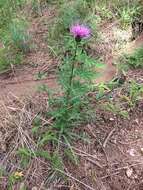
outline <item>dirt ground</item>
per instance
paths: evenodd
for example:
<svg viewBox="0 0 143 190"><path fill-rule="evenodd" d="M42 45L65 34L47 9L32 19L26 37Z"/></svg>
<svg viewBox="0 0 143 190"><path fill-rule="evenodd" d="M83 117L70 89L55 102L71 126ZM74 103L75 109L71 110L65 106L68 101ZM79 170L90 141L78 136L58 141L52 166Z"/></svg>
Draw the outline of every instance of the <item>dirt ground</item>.
<svg viewBox="0 0 143 190"><path fill-rule="evenodd" d="M140 101L134 109L129 111L129 120L121 117L100 108L100 104L98 104L97 112L94 120L87 125L76 130L77 134L84 133L87 137L87 141L84 142L79 139L76 143L72 145L75 152L79 158L79 163L76 167L72 162L65 160L65 171L64 175L68 178L66 181L55 179L53 183L46 178L50 172L48 163L43 159L32 159L28 169L23 169L24 179L24 183L28 186L28 190L109 190L143 190L143 101ZM25 57L24 64L7 72L0 75L0 148L0 165L3 166L8 174L14 171L21 170L18 158L15 155L15 151L20 146L24 146L25 142L29 148L35 148L34 138L31 133L32 122L37 114L42 113L48 110L47 97L43 94L37 93L37 85L45 84L52 88L57 88L55 70L58 64L58 60L56 60L49 55L47 44L45 42L47 26L43 24L47 16L52 18L54 15L53 9L51 12L45 12L43 16L39 18L33 18L32 21L31 33L33 34L33 41L36 48ZM97 51L102 54L106 65L102 72L102 76L95 82L106 82L112 79L117 73L116 67L113 65L114 61L114 57L115 43L117 39L113 33L114 25L108 25L108 30L104 30L103 35L107 41L102 44L95 45L93 51ZM132 70L127 73L127 80L133 78L141 83L143 78L143 70ZM8 178L6 174L5 177L0 177L0 190L7 190ZM143 38L141 35L138 40L131 44L128 48L134 49L143 44ZM43 72L48 75L42 80L38 80L36 76L39 72ZM21 190L22 182L14 186L14 190ZM65 146L61 145L63 151ZM119 95L115 93L115 98ZM48 151L48 146L44 148ZM98 45L98 51L96 48Z"/></svg>

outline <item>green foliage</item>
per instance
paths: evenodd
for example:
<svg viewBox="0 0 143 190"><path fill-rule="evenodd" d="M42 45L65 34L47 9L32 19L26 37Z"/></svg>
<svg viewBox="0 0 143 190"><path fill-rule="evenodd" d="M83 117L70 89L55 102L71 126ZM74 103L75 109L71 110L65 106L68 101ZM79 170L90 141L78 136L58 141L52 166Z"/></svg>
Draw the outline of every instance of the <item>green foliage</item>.
<svg viewBox="0 0 143 190"><path fill-rule="evenodd" d="M32 0L32 11L35 16L42 16L43 12L42 14L43 6L46 7L47 5L47 0L42 0L44 1L38 0Z"/></svg>
<svg viewBox="0 0 143 190"><path fill-rule="evenodd" d="M64 169L64 167L62 159L58 152L53 152L51 159L51 163L53 170L57 170L58 169L63 171Z"/></svg>
<svg viewBox="0 0 143 190"><path fill-rule="evenodd" d="M109 92L110 91L112 90L110 89L111 87L110 88L108 87L109 85L107 85L103 83L98 84L97 86L95 87L95 90L97 92L96 98L97 100L99 99L105 97L105 94L107 91ZM106 97L107 97L107 94ZM110 85L111 86L111 85ZM112 86L113 86L113 85Z"/></svg>
<svg viewBox="0 0 143 190"><path fill-rule="evenodd" d="M6 69L14 64L18 64L21 63L22 59L22 53L26 53L30 50L29 43L30 38L27 32L27 26L28 26L24 19L19 19L17 16L17 12L21 12L22 6L26 4L28 0L0 0L0 18L1 16L0 25L0 36L1 46L4 46L0 48L0 70L2 70Z"/></svg>
<svg viewBox="0 0 143 190"><path fill-rule="evenodd" d="M14 49L16 53L18 52L27 53L30 49L29 43L30 39L30 37L27 31L28 25L25 19L19 19L15 18L17 19L12 19L10 24L8 25L7 29L2 32L1 35L1 40L5 48L10 49L10 50Z"/></svg>
<svg viewBox="0 0 143 190"><path fill-rule="evenodd" d="M8 190L13 190L13 186L19 181L21 181L22 177L21 172L14 172L16 173L12 173L9 177L8 182Z"/></svg>
<svg viewBox="0 0 143 190"><path fill-rule="evenodd" d="M112 10L108 7L107 3L103 2L97 4L95 3L94 5L97 16L98 14L102 20L106 20L105 19L109 20L114 18Z"/></svg>
<svg viewBox="0 0 143 190"><path fill-rule="evenodd" d="M128 27L132 23L133 19L139 15L140 14L140 10L141 8L139 0L128 0L130 1L124 0L111 0L113 1L107 0L103 0L102 2L97 0L86 0L86 2L88 2L92 10L94 10L97 16L98 15L101 19L101 20L105 21L105 19L108 20L114 19L115 20L119 20L120 25L124 28Z"/></svg>
<svg viewBox="0 0 143 190"><path fill-rule="evenodd" d="M122 99L126 101L131 108L134 108L138 102L139 100L143 99L143 85L138 83L137 82L133 80L133 81L130 82L127 92L127 95L123 95L122 98Z"/></svg>
<svg viewBox="0 0 143 190"><path fill-rule="evenodd" d="M131 67L132 68L136 68L134 69L139 68L143 68L143 47L142 47L138 49L136 49L136 51L131 55L125 55L125 63Z"/></svg>
<svg viewBox="0 0 143 190"><path fill-rule="evenodd" d="M141 8L135 5L133 5L130 7L131 6L124 7L121 9L119 9L118 14L119 14L121 26L124 28L126 28L131 25L134 19L137 15L140 9Z"/></svg>
<svg viewBox="0 0 143 190"><path fill-rule="evenodd" d="M3 48L0 48L0 70L5 70L9 67L13 65L20 64L23 57L24 56L20 53L16 54L14 50L10 49L7 47Z"/></svg>
<svg viewBox="0 0 143 190"><path fill-rule="evenodd" d="M53 131L49 129L47 132L42 135L41 136L41 137L38 142L38 146L41 147L50 142L51 142L53 143L59 139L57 138L58 136L56 132L57 131Z"/></svg>
<svg viewBox="0 0 143 190"><path fill-rule="evenodd" d="M86 47L87 40L82 40L78 43L73 37L65 35L66 44L65 49L66 54L63 56L62 63L59 67L59 71L57 72L58 80L59 85L61 86L60 91L62 91L62 96L56 96L57 92L54 92L44 86L43 90L48 94L48 100L49 108L47 114L47 118L52 118L52 122L46 126L47 132L42 132L39 136L38 142L38 146L41 150L45 145L52 147L53 153L49 155L52 157L49 160L52 166L51 170L51 177L55 175L55 171L59 176L59 171L64 171L64 157L69 160L73 163L77 165L79 164L78 158L71 145L72 138L78 138L70 133L73 128L77 127L86 122L87 117L89 117L90 103L90 99L88 96L88 94L93 87L93 81L97 76L96 69L102 65L99 60L96 60L89 56L84 49L85 45ZM34 132L39 134L39 127L40 123L38 119L34 125ZM62 142L66 147L65 152L61 154ZM80 136L80 139L85 139L85 138Z"/></svg>
<svg viewBox="0 0 143 190"><path fill-rule="evenodd" d="M27 25L26 21L21 19L22 20L18 19L13 19L9 26L10 38L12 43L12 47L13 46L18 50L24 53L28 53L30 50L30 44L29 46L30 37L27 31Z"/></svg>
<svg viewBox="0 0 143 190"><path fill-rule="evenodd" d="M5 174L6 172L4 168L2 167L0 167L0 178L2 178Z"/></svg>
<svg viewBox="0 0 143 190"><path fill-rule="evenodd" d="M51 156L48 151L46 151L42 149L38 149L34 151L31 150L27 148L19 148L17 152L17 154L20 158L21 166L22 167L24 168L28 166L32 158L38 157L40 158L44 158L46 160L50 161L52 160Z"/></svg>
<svg viewBox="0 0 143 190"><path fill-rule="evenodd" d="M62 158L62 157L57 150L54 151L50 154L49 152L42 149L41 149L34 151L29 150L31 149L24 148L20 148L17 152L17 153L20 157L20 158L22 165L22 167L27 167L30 162L31 159L34 158L38 158L36 157L44 159L50 163L51 167L51 173L55 172L55 170L58 175L59 175L59 170L62 171L64 171L64 164ZM14 184L19 178L15 178L15 176L11 175L10 178L10 185ZM23 165L23 164L27 163L27 165Z"/></svg>
<svg viewBox="0 0 143 190"><path fill-rule="evenodd" d="M70 127L74 127L75 123L79 125L83 120L83 116L86 112L86 109L88 109L88 105L87 107L89 101L87 96L86 95L90 90L91 89L93 84L92 82L96 77L96 68L102 65L101 64L98 60L96 60L87 55L85 51L83 50L83 46L85 42L82 41L80 44L75 44L77 43L73 38L69 37L69 42L70 40L69 47L69 54L66 55L63 60L63 64L60 65L58 76L59 76L58 80L60 85L61 85L63 93L64 93L62 97L59 97L53 100L53 96L49 96L49 104L51 108L51 115L54 119L55 121L53 125L54 127L55 128L59 130L63 133Z"/></svg>
<svg viewBox="0 0 143 190"><path fill-rule="evenodd" d="M47 73L42 71L39 71L36 75L36 77L35 75L36 80L40 80L48 78L47 77Z"/></svg>
<svg viewBox="0 0 143 190"><path fill-rule="evenodd" d="M36 157L41 157L47 159L51 159L51 158L48 152L47 151L39 150L33 151L26 148L20 148L17 152L18 155L22 155L28 158L32 158L38 156Z"/></svg>
<svg viewBox="0 0 143 190"><path fill-rule="evenodd" d="M41 120L39 116L38 116L34 119L33 123L32 132L34 134L38 132L40 127L41 127Z"/></svg>
<svg viewBox="0 0 143 190"><path fill-rule="evenodd" d="M136 83L138 82L132 81L131 82L129 90L129 97L131 101L131 102L133 105L139 100L143 98L142 96L143 94L143 85L141 84Z"/></svg>
<svg viewBox="0 0 143 190"><path fill-rule="evenodd" d="M113 102L109 102L104 105L105 110L109 111L114 114L117 115L119 115L123 117L124 118L129 118L129 116L128 111L124 110L125 109L120 106L120 105L112 103Z"/></svg>
<svg viewBox="0 0 143 190"><path fill-rule="evenodd" d="M3 27L10 23L12 18L16 16L16 14L17 10L21 10L19 9L28 1L26 0L0 0L0 19L1 17L0 23L0 27Z"/></svg>
<svg viewBox="0 0 143 190"><path fill-rule="evenodd" d="M17 154L20 158L20 164L22 168L24 168L28 166L32 157L32 153L33 154L29 149L25 148L19 148L17 152Z"/></svg>
<svg viewBox="0 0 143 190"><path fill-rule="evenodd" d="M66 145L67 143L68 148L66 152L68 157L74 164L78 165L78 158L73 149L69 142L67 137L65 136L62 137L64 138Z"/></svg>

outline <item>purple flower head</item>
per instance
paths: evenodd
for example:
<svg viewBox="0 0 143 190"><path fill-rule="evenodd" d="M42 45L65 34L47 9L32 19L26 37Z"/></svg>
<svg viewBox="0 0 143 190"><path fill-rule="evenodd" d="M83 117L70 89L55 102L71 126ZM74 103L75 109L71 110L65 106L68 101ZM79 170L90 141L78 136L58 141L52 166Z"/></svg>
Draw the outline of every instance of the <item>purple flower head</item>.
<svg viewBox="0 0 143 190"><path fill-rule="evenodd" d="M77 39L81 40L82 38L86 38L90 37L91 33L91 32L90 28L82 24L81 25L79 24L74 24L76 25L72 25L70 29L70 33Z"/></svg>

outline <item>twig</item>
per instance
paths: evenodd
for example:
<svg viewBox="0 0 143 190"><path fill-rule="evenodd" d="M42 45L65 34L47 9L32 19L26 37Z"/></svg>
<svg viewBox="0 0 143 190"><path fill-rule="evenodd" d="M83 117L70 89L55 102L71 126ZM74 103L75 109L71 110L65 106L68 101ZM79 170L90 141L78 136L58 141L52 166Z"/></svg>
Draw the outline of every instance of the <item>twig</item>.
<svg viewBox="0 0 143 190"><path fill-rule="evenodd" d="M140 163L137 163L130 165L118 168L112 171L118 171L122 170L127 169L130 167L141 165L143 164L143 162L138 162Z"/></svg>
<svg viewBox="0 0 143 190"><path fill-rule="evenodd" d="M86 159L93 164L95 164L97 166L102 169L104 167L97 161L95 161L89 158Z"/></svg>
<svg viewBox="0 0 143 190"><path fill-rule="evenodd" d="M93 132L91 127L90 126L89 124L88 127L88 128L93 137L95 138L101 147L103 152L104 152L107 163L109 163L108 157L106 152L102 144L95 133Z"/></svg>
<svg viewBox="0 0 143 190"><path fill-rule="evenodd" d="M73 150L77 151L84 154L85 157L87 157L87 156L94 159L99 160L101 159L98 159L96 155L92 155L88 153L83 151L84 150L81 150L78 148L71 146ZM67 146L67 144L66 144L61 141L57 141L60 143L64 145L65 146Z"/></svg>
<svg viewBox="0 0 143 190"><path fill-rule="evenodd" d="M70 174L63 171L59 169L56 169L57 171L63 174L77 182L85 187L90 190L95 190L95 189L81 181L74 177Z"/></svg>
<svg viewBox="0 0 143 190"><path fill-rule="evenodd" d="M119 171L117 172L106 175L100 178L103 179L108 178L108 177L116 175L120 173Z"/></svg>
<svg viewBox="0 0 143 190"><path fill-rule="evenodd" d="M111 173L100 178L103 179L104 179L111 176L119 174L121 170L127 169L127 168L139 165L142 165L143 163L140 162L140 163L133 164L128 166L121 167L114 170L112 171L116 173Z"/></svg>
<svg viewBox="0 0 143 190"><path fill-rule="evenodd" d="M137 143L139 141L141 141L141 139L136 139L138 140L128 142L124 142L118 141L119 144L123 145L127 145Z"/></svg>
<svg viewBox="0 0 143 190"><path fill-rule="evenodd" d="M116 129L117 128L113 128L107 136L104 141L102 146L104 147L102 148L105 148L107 144L107 143L112 135Z"/></svg>

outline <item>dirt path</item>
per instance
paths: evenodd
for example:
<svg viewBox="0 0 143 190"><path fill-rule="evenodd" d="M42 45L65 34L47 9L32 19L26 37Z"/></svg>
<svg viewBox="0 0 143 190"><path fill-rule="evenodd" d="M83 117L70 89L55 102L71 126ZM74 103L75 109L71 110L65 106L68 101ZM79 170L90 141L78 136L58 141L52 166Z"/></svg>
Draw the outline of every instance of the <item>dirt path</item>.
<svg viewBox="0 0 143 190"><path fill-rule="evenodd" d="M51 88L55 88L56 84L54 73L54 69L56 69L57 61L49 56L48 49L48 45L46 40L47 36L47 31L48 25L44 23L47 23L47 17L50 21L54 16L55 14L53 10L48 10L44 12L43 17L33 18L32 20L31 27L29 30L33 37L33 43L35 48L25 57L23 66L20 65L20 69L16 67L12 72L0 75L0 100L6 99L10 94L12 94L19 97L24 96L32 96L36 93L38 85L45 84ZM103 40L96 44L92 46L93 55L95 52L102 56L105 63L105 67L100 70L101 74L96 80L95 83L105 82L111 80L116 74L116 67L113 65L115 57L113 54L117 42L117 38L114 32L117 30L116 25L110 24L101 30ZM133 51L137 47L143 44L143 34L136 41L129 44L126 48L128 52ZM36 80L36 76L39 72L46 73L48 77L44 77L44 80Z"/></svg>
<svg viewBox="0 0 143 190"><path fill-rule="evenodd" d="M117 55L114 56L119 56L127 53L130 54L132 54L136 49L141 47L142 45L143 47L143 32L141 35L137 37L137 39L131 42L129 42L123 47L124 48L120 50L117 54Z"/></svg>

